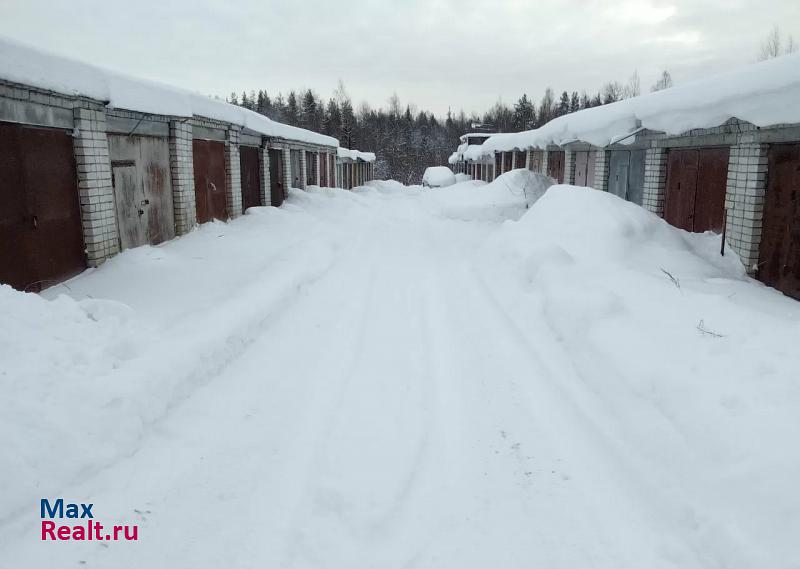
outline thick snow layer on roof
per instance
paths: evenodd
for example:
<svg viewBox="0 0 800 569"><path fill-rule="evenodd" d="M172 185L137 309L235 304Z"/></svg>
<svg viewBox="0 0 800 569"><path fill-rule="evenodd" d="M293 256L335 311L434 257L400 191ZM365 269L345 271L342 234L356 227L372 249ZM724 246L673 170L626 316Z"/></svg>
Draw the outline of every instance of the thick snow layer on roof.
<svg viewBox="0 0 800 569"><path fill-rule="evenodd" d="M366 162L374 162L376 159L376 155L371 152L363 152L353 149L348 149L340 147L337 150L337 155L339 158L355 160L359 159Z"/></svg>
<svg viewBox="0 0 800 569"><path fill-rule="evenodd" d="M105 102L109 107L154 114L184 117L196 115L239 125L268 136L334 147L338 146L338 141L334 138L303 129L278 123L250 110L183 89L152 81L136 78L56 55L46 53L0 37L0 79L36 87L68 95L83 96Z"/></svg>
<svg viewBox="0 0 800 569"><path fill-rule="evenodd" d="M446 166L427 167L423 175L423 185L434 187L443 187L450 186L456 183L456 179L454 173Z"/></svg>
<svg viewBox="0 0 800 569"><path fill-rule="evenodd" d="M638 129L643 128L675 135L694 129L719 126L734 117L761 127L785 123L800 123L800 52L748 66L736 70L611 104L584 110L554 119L539 129L518 133L495 134L482 145L469 148L464 153L464 159L473 159L498 151L533 148L579 140L602 147Z"/></svg>

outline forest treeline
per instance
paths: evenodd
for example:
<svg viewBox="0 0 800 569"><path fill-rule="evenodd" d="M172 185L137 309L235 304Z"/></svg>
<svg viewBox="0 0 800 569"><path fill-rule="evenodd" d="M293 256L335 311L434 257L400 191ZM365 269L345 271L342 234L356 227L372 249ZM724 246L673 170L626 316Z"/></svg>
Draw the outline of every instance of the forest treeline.
<svg viewBox="0 0 800 569"><path fill-rule="evenodd" d="M391 178L406 183L420 183L425 167L446 164L449 156L459 144L459 136L476 128L487 129L493 132L515 132L536 128L557 117L586 108L607 104L640 94L639 74L634 73L625 84L615 81L607 83L594 95L564 91L558 96L549 87L537 104L524 93L511 107L500 100L482 115L448 112L445 117L438 117L411 104L402 105L396 93L389 99L386 107L376 108L362 102L356 109L341 80L330 98L326 101L309 89L271 96L266 90L232 93L228 102L245 107L280 122L326 134L339 140L341 146L377 153L376 176L385 179ZM673 80L665 70L658 82L650 88L654 91L670 87Z"/></svg>

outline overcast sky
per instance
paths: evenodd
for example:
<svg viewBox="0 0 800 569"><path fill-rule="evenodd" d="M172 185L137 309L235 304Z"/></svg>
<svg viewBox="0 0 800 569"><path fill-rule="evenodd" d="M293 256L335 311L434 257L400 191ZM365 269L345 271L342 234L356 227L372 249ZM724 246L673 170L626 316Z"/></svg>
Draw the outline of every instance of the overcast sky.
<svg viewBox="0 0 800 569"><path fill-rule="evenodd" d="M354 101L383 107L393 91L405 102L442 115L449 109L482 112L499 99L511 104L524 92L537 101L547 86L560 90L596 91L607 80L625 81L637 69L645 91L665 68L671 72L676 83L756 61L761 41L776 24L800 41L800 0L666 0L660 1L542 0L404 0L363 2L323 0L270 1L266 0L141 0L89 2L80 0L0 0L0 35L109 68L224 97L234 91L265 89L272 95L292 89L311 88L327 100L341 77Z"/></svg>

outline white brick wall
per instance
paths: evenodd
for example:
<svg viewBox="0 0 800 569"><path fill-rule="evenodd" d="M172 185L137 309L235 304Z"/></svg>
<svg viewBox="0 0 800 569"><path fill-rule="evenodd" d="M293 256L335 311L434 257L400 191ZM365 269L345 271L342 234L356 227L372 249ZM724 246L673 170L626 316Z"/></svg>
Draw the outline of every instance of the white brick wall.
<svg viewBox="0 0 800 569"><path fill-rule="evenodd" d="M768 162L768 145L749 142L731 146L730 152L725 206L727 211L726 241L740 257L748 272L754 273L758 262L760 244Z"/></svg>
<svg viewBox="0 0 800 569"><path fill-rule="evenodd" d="M290 149L287 147L283 147L281 150L283 162L284 166L283 177L284 198L288 197L288 189L293 186L293 181L291 175L291 160Z"/></svg>
<svg viewBox="0 0 800 569"><path fill-rule="evenodd" d="M647 210L659 216L663 216L664 209L667 163L667 153L665 148L652 147L646 150L645 161L645 176L643 188L643 197L642 206Z"/></svg>
<svg viewBox="0 0 800 569"><path fill-rule="evenodd" d="M107 136L105 110L96 108L73 108L75 133L73 143L77 168L80 206L83 231L88 265L94 268L110 257L119 252L119 242Z"/></svg>
<svg viewBox="0 0 800 569"><path fill-rule="evenodd" d="M308 178L307 171L308 164L307 166L306 152L303 148L299 150L300 165L299 188L306 190L306 182Z"/></svg>
<svg viewBox="0 0 800 569"><path fill-rule="evenodd" d="M240 136L240 132L236 129L231 128L226 131L225 152L225 159L226 179L225 183L226 195L226 202L228 214L232 219L242 215L241 174L241 168L239 148Z"/></svg>
<svg viewBox="0 0 800 569"><path fill-rule="evenodd" d="M595 181L594 185L595 189L602 191L608 191L608 182L609 164L610 152L602 148L601 148L596 151L595 172Z"/></svg>
<svg viewBox="0 0 800 569"><path fill-rule="evenodd" d="M261 203L266 206L271 205L271 184L268 148L266 144L262 144L259 151L261 174L260 187L260 193Z"/></svg>
<svg viewBox="0 0 800 569"><path fill-rule="evenodd" d="M549 153L546 149L541 151L541 168L540 173L547 175L548 169L548 159Z"/></svg>
<svg viewBox="0 0 800 569"><path fill-rule="evenodd" d="M174 120L170 122L169 150L176 234L182 235L190 231L196 224L196 199L194 187L192 140L192 125L187 121Z"/></svg>
<svg viewBox="0 0 800 569"><path fill-rule="evenodd" d="M564 184L575 184L575 152L568 148L564 148Z"/></svg>

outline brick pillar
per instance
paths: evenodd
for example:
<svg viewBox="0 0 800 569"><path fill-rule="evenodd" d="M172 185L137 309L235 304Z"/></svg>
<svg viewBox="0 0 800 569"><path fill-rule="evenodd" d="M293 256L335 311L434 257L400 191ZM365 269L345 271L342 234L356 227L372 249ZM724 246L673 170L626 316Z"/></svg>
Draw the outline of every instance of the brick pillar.
<svg viewBox="0 0 800 569"><path fill-rule="evenodd" d="M284 165L284 181L283 179L284 187L284 198L288 198L288 190L293 184L291 169L291 159L290 150L287 146L281 149L282 157Z"/></svg>
<svg viewBox="0 0 800 569"><path fill-rule="evenodd" d="M239 152L240 132L235 129L228 129L226 132L225 153L226 183L225 181L226 199L227 208L230 218L235 218L242 215L241 174L240 154Z"/></svg>
<svg viewBox="0 0 800 569"><path fill-rule="evenodd" d="M532 158L531 154L532 152L530 149L526 151L526 157L525 168L529 170L531 169L531 162Z"/></svg>
<svg viewBox="0 0 800 569"><path fill-rule="evenodd" d="M541 168L540 173L547 175L548 167L548 159L549 153L547 149L543 149L541 152Z"/></svg>
<svg viewBox="0 0 800 569"><path fill-rule="evenodd" d="M575 181L575 152L568 148L564 148L564 183L574 185Z"/></svg>
<svg viewBox="0 0 800 569"><path fill-rule="evenodd" d="M302 149L299 151L300 159L300 173L299 177L300 179L299 184L301 189L306 189L307 173L307 168L306 151Z"/></svg>
<svg viewBox="0 0 800 569"><path fill-rule="evenodd" d="M516 164L517 160L517 154L516 150L511 152L512 156L512 163L511 168L512 170L518 168L518 165Z"/></svg>
<svg viewBox="0 0 800 569"><path fill-rule="evenodd" d="M271 184L268 149L266 142L262 142L259 152L261 176L260 183L260 195L261 203L266 206L271 205Z"/></svg>
<svg viewBox="0 0 800 569"><path fill-rule="evenodd" d="M645 157L645 168L642 206L647 210L660 216L663 216L665 196L667 153L665 148L653 147L647 149Z"/></svg>
<svg viewBox="0 0 800 569"><path fill-rule="evenodd" d="M747 141L731 147L730 152L725 206L727 210L727 218L726 241L739 256L750 275L756 272L759 255L768 163L768 145Z"/></svg>
<svg viewBox="0 0 800 569"><path fill-rule="evenodd" d="M119 252L119 242L107 136L105 111L86 108L73 109L75 132L73 142L78 175L79 194L82 225L88 265L94 268L110 257Z"/></svg>
<svg viewBox="0 0 800 569"><path fill-rule="evenodd" d="M596 153L595 172L594 188L601 191L608 191L608 181L609 167L610 151L603 148L599 148Z"/></svg>
<svg viewBox="0 0 800 569"><path fill-rule="evenodd" d="M196 197L194 187L192 135L192 125L187 121L170 120L169 135L170 164L176 235L182 235L188 233L196 224Z"/></svg>

